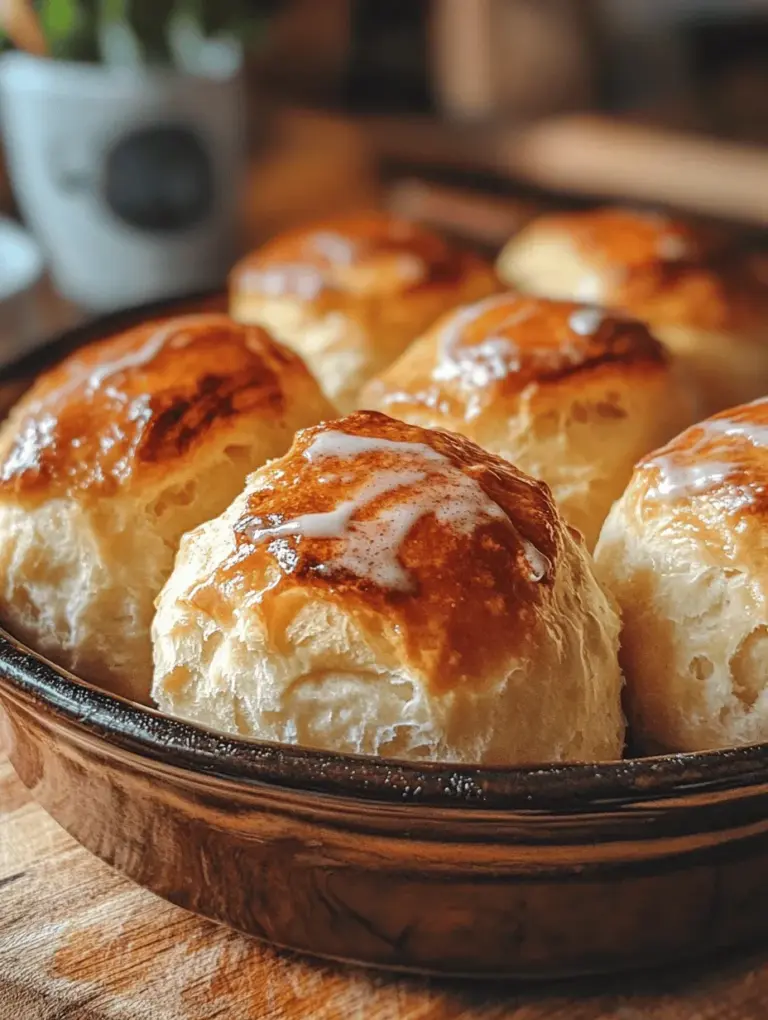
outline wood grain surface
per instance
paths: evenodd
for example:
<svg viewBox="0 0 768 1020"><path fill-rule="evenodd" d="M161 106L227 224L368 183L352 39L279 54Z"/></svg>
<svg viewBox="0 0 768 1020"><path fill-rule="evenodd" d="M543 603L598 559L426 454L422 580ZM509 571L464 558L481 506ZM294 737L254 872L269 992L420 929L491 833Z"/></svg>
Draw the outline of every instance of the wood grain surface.
<svg viewBox="0 0 768 1020"><path fill-rule="evenodd" d="M82 849L37 807L16 777L0 747L0 1020L374 1020L664 1020L761 1020L768 1015L768 955L764 951L720 961L715 965L646 976L543 986L483 985L392 978L365 971L317 963L283 954L170 906L135 886Z"/></svg>

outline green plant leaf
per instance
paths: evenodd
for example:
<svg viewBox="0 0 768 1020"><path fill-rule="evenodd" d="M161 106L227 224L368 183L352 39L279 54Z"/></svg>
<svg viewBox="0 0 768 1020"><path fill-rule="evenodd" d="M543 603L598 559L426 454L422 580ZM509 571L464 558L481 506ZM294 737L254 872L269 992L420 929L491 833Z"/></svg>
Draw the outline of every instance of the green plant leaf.
<svg viewBox="0 0 768 1020"><path fill-rule="evenodd" d="M79 21L79 9L76 0L43 0L40 11L40 18L43 31L50 44L64 39L75 31Z"/></svg>
<svg viewBox="0 0 768 1020"><path fill-rule="evenodd" d="M279 6L275 0L196 0L33 0L51 54L56 58L80 61L116 60L121 63L180 64L178 49L179 24L189 36L192 25L198 27L200 36L213 46L232 47L235 41L250 48L261 44L266 36L272 13ZM0 30L0 52L13 46L6 34Z"/></svg>

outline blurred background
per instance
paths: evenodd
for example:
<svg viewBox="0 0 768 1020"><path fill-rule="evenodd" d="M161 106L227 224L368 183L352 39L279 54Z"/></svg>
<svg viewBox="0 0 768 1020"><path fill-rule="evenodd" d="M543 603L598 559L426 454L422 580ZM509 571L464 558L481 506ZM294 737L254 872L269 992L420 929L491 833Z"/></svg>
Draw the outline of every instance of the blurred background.
<svg viewBox="0 0 768 1020"><path fill-rule="evenodd" d="M609 200L658 206L731 223L761 246L768 228L768 0L207 0L0 0L0 361L77 318L103 310L221 285L236 255L288 225L362 206L386 206L493 249L540 209Z"/></svg>

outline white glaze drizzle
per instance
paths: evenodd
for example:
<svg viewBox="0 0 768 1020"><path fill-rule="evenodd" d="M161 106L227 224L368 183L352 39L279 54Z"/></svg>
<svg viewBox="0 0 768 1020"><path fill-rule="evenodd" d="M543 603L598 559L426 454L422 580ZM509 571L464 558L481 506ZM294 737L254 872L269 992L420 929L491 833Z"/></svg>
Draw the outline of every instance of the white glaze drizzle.
<svg viewBox="0 0 768 1020"><path fill-rule="evenodd" d="M155 330L147 340L137 349L129 352L114 361L102 363L89 373L87 380L89 390L97 390L105 380L124 371L143 367L157 357L168 341L172 333L179 327L172 321Z"/></svg>
<svg viewBox="0 0 768 1020"><path fill-rule="evenodd" d="M387 407L398 404L415 405L428 408L441 414L450 414L450 401L442 397L440 387L434 385L422 390L416 391L385 391L377 394L377 398L383 406Z"/></svg>
<svg viewBox="0 0 768 1020"><path fill-rule="evenodd" d="M362 454L374 452L409 455L423 459L447 463L447 458L426 444L393 441L386 439L345 433L337 430L327 430L320 433L303 453L304 458L312 463L324 458L352 459Z"/></svg>
<svg viewBox="0 0 768 1020"><path fill-rule="evenodd" d="M37 467L40 449L53 443L57 423L55 418L47 414L43 414L38 417L30 417L23 423L21 432L2 465L2 473L0 477L1 481L7 481L17 474Z"/></svg>
<svg viewBox="0 0 768 1020"><path fill-rule="evenodd" d="M447 381L458 380L471 387L483 387L506 377L520 368L519 350L516 345L505 337L491 336L479 343L455 352L451 358L440 359L432 374L434 381Z"/></svg>
<svg viewBox="0 0 768 1020"><path fill-rule="evenodd" d="M522 542L523 546L524 556L530 569L530 579L535 582L539 582L545 578L550 568L550 563L547 557L534 545L529 541L524 538Z"/></svg>
<svg viewBox="0 0 768 1020"><path fill-rule="evenodd" d="M45 408L66 398L85 383L88 396L99 389L106 380L119 373L147 365L161 352L177 327L176 323L168 322L156 328L138 349L130 351L112 361L106 361L84 374L80 366L59 386L29 404L27 417L23 423L19 435L3 465L0 479L6 481L17 473L37 467L40 450L54 442L57 423L56 418L45 412ZM128 408L128 419L144 425L152 412L145 406L146 398L137 398ZM100 449L106 454L117 442L113 424L107 423L108 429L99 438ZM75 437L70 444L76 448L82 445L82 437Z"/></svg>
<svg viewBox="0 0 768 1020"><path fill-rule="evenodd" d="M439 337L438 362L431 376L437 381L459 380L473 387L486 385L520 369L519 348L509 339L500 335L491 335L477 345L464 346L462 342L464 331L488 311L509 303L509 296L501 294L488 297L474 304L458 309L445 324ZM496 329L500 331L528 318L532 312L528 307L514 309Z"/></svg>
<svg viewBox="0 0 768 1020"><path fill-rule="evenodd" d="M150 363L162 350L168 341L177 324L170 322L158 327L138 349L130 351L113 361L105 361L84 374L81 366L72 366L76 369L57 387L36 400L30 402L28 409L30 414L39 415L45 407L64 399L84 384L88 395L97 391L107 379L124 371L142 367Z"/></svg>
<svg viewBox="0 0 768 1020"><path fill-rule="evenodd" d="M487 311L509 301L505 295L494 295L474 305L459 309L445 325L439 343L438 362L431 376L436 382L457 381L471 388L481 388L519 371L522 366L520 347L509 338L500 334L529 318L534 313L530 307L515 308L496 328L498 332L490 335L477 344L464 347L461 342L463 331ZM583 351L572 343L556 349L544 346L530 348L530 354L546 367L554 367L563 359L576 366L583 360ZM576 334L584 337L593 335L604 320L604 310L590 305L576 310L569 316L569 327ZM467 417L475 416L469 412Z"/></svg>
<svg viewBox="0 0 768 1020"><path fill-rule="evenodd" d="M655 468L657 472L656 482L647 490L646 498L650 500L671 500L688 497L710 490L724 480L737 466L733 459L727 457L730 443L722 442L716 445L716 456L704 453L704 448L716 439L741 438L757 448L768 448L768 426L746 421L738 421L728 418L706 420L693 428L701 433L691 448L683 451L662 451L644 463L644 469ZM739 499L739 506L749 501L748 494L744 493ZM768 400L762 399L754 402L755 405L765 404Z"/></svg>
<svg viewBox="0 0 768 1020"><path fill-rule="evenodd" d="M424 471L377 471L357 492L353 498L343 501L331 511L305 514L281 524L256 531L250 536L258 542L266 538L280 538L286 536L296 536L309 539L330 539L343 540L343 546L330 562L319 567L320 573L333 573L335 569L345 569L357 576L366 578L383 587L402 590L409 587L408 578L396 557L397 549L418 517L408 513L408 503L399 503L396 508L384 508L373 521L352 521L354 515L376 499L408 486L413 486L426 478Z"/></svg>
<svg viewBox="0 0 768 1020"><path fill-rule="evenodd" d="M374 470L353 496L330 511L304 514L276 525L254 528L249 536L253 542L276 541L289 536L301 538L334 539L341 544L332 557L318 568L318 572L330 575L341 569L391 590L409 590L412 581L398 559L400 546L416 523L429 513L461 535L470 535L482 523L507 520L506 515L474 479L455 467L450 460L426 444L394 441L331 430L319 434L303 452L303 457L313 464L326 459L349 460L368 453L388 453L405 462L401 465ZM545 577L550 566L546 557L527 540L523 540L523 551L531 582L539 582ZM406 489L397 499L380 506L374 519L356 520L356 515L376 500L398 492Z"/></svg>
<svg viewBox="0 0 768 1020"><path fill-rule="evenodd" d="M577 334L584 337L593 336L597 331L604 320L605 315L603 310L594 306L585 306L572 312L568 321L570 329Z"/></svg>
<svg viewBox="0 0 768 1020"><path fill-rule="evenodd" d="M308 240L310 245L324 258L332 265L351 266L355 261L357 254L357 245L352 241L335 232L329 231L322 231L312 235Z"/></svg>
<svg viewBox="0 0 768 1020"><path fill-rule="evenodd" d="M239 279L244 290L262 293L270 297L296 296L306 300L311 300L317 297L325 285L325 276L321 269L308 263L282 263L259 268L248 268Z"/></svg>
<svg viewBox="0 0 768 1020"><path fill-rule="evenodd" d="M366 266L365 249L352 240L332 231L321 231L307 237L306 247L314 250L326 264L316 266L312 261L279 263L262 267L246 268L240 278L240 284L245 291L262 293L270 297L296 296L304 300L314 300L327 285L344 285L353 282L345 271L357 268L362 275L366 271L387 272L373 257ZM404 285L412 284L424 278L426 268L423 261L412 253L382 253L379 257Z"/></svg>

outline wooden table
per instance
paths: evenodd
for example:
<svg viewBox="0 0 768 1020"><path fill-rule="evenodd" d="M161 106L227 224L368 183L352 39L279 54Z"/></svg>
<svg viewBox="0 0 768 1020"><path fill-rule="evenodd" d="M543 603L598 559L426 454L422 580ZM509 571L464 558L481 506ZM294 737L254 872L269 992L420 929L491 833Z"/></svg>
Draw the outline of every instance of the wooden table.
<svg viewBox="0 0 768 1020"><path fill-rule="evenodd" d="M352 968L322 964L282 954L167 904L135 886L83 850L37 807L18 781L0 747L0 1020L359 1020L744 1020L768 1019L768 953L740 954L716 967L692 968L661 975L521 988L392 978ZM303 177L286 173L287 163L304 161L310 141L318 155L325 152L328 126L297 115L285 126L287 155L262 165L247 219L262 231L268 225L265 210L277 209L276 193L301 193ZM349 186L329 162L321 201L332 208L351 199ZM354 139L345 133L335 148L356 151Z"/></svg>
<svg viewBox="0 0 768 1020"><path fill-rule="evenodd" d="M318 963L277 952L167 904L121 877L80 847L31 800L0 748L0 1020L343 1020L764 1020L768 1015L768 953L740 954L718 964L650 976L576 982L530 988L395 978L351 968Z"/></svg>

